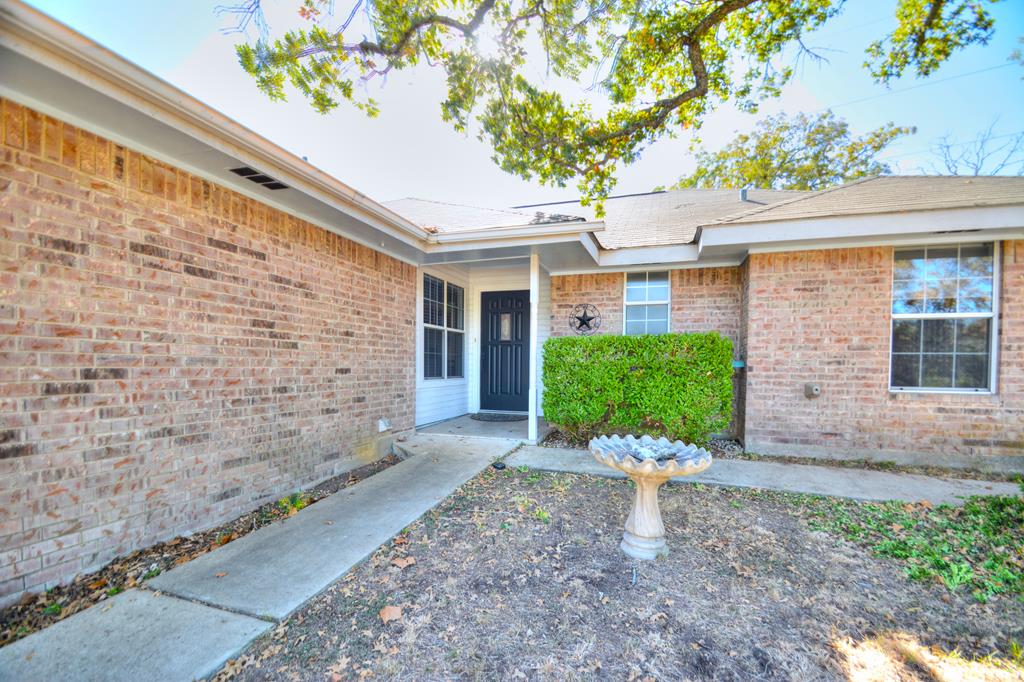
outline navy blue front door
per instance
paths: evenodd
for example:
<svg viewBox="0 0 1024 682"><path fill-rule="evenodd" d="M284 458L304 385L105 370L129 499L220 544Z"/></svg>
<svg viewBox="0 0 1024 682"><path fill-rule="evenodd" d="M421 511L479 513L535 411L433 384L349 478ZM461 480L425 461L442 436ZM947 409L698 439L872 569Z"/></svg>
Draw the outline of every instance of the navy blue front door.
<svg viewBox="0 0 1024 682"><path fill-rule="evenodd" d="M485 292L481 294L481 356L480 409L497 411L524 412L528 410L529 364L528 349L529 327L529 291L510 291L506 292Z"/></svg>

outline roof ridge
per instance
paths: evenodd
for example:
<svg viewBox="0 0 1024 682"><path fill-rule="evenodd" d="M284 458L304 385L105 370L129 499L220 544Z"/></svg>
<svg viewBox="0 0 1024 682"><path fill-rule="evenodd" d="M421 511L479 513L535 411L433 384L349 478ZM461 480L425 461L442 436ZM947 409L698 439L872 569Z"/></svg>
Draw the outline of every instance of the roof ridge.
<svg viewBox="0 0 1024 682"><path fill-rule="evenodd" d="M782 206L789 205L814 198L842 189L876 180L883 176L876 175L860 178L850 182L834 186L776 202L765 204L740 212L724 216L709 224L721 224L731 222L737 219L754 215ZM785 190L789 191L802 191L800 190Z"/></svg>

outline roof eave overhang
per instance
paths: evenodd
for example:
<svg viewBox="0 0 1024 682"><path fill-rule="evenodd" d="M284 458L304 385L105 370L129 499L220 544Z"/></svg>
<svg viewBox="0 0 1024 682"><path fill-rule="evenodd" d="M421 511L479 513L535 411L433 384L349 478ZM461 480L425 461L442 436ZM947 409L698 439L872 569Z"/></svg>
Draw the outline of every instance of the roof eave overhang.
<svg viewBox="0 0 1024 682"><path fill-rule="evenodd" d="M188 135L321 201L328 202L345 213L387 234L413 246L422 247L428 235L423 229L300 158L218 112L173 86L44 14L20 2L0 3L0 44L7 48Z"/></svg>
<svg viewBox="0 0 1024 682"><path fill-rule="evenodd" d="M579 235L604 231L605 227L602 221L585 222L573 221L569 222L537 225L524 225L486 228L445 233L433 233L428 238L429 245L428 250L435 250L439 248L457 248L463 245L471 244L471 248L480 248L482 243L492 243L497 244L518 240L544 240L560 237L579 238Z"/></svg>
<svg viewBox="0 0 1024 682"><path fill-rule="evenodd" d="M785 221L707 225L701 230L699 246L701 259L758 252L831 248L846 246L1004 238L1016 238L1024 229L1024 205L958 208L865 215L837 216Z"/></svg>

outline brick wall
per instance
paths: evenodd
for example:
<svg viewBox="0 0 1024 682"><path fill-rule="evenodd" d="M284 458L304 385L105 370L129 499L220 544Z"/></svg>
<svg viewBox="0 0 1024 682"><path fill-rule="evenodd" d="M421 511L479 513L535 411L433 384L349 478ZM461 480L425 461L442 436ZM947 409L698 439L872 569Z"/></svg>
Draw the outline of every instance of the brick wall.
<svg viewBox="0 0 1024 682"><path fill-rule="evenodd" d="M1024 334L1024 241L1004 243L1000 313L999 382L997 395L889 393L888 384L892 248L886 247L750 255L749 261L749 301L747 331L746 449L769 454L865 457L899 461L1024 470ZM804 398L804 383L819 383L823 393L817 399Z"/></svg>
<svg viewBox="0 0 1024 682"><path fill-rule="evenodd" d="M415 268L72 126L4 100L0 178L0 528L0 599L48 585L99 565L116 555L183 532L223 522L269 498L341 472L377 455L377 418L388 416L397 432L413 426Z"/></svg>
<svg viewBox="0 0 1024 682"><path fill-rule="evenodd" d="M621 334L623 330L624 275L621 272L583 275L555 276L551 277L551 303L550 336L565 336L573 333L569 325L569 317L575 305L585 303L594 304L601 316L600 333Z"/></svg>

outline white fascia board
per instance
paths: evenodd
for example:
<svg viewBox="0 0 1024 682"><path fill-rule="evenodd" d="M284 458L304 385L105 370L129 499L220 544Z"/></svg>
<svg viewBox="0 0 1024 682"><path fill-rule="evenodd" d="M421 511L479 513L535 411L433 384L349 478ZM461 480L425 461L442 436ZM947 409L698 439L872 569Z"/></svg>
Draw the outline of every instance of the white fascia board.
<svg viewBox="0 0 1024 682"><path fill-rule="evenodd" d="M603 231L605 227L603 222L587 222L576 221L571 222L536 225L520 225L514 226L485 228L447 233L437 233L429 235L428 242L432 244L451 245L469 242L478 242L520 238L544 238L562 235L568 235L575 240L580 233L598 232ZM478 249L478 244L473 246Z"/></svg>
<svg viewBox="0 0 1024 682"><path fill-rule="evenodd" d="M527 236L496 238L485 240L471 240L438 244L427 244L423 250L428 254L488 249L501 249L519 246L542 246L547 244L568 243L575 243L581 241L581 232L565 232L550 234L534 234Z"/></svg>
<svg viewBox="0 0 1024 682"><path fill-rule="evenodd" d="M600 246L596 239L589 233L584 233L579 236L580 242L583 247L591 257L596 265L600 263Z"/></svg>
<svg viewBox="0 0 1024 682"><path fill-rule="evenodd" d="M554 269L549 272L550 276L563 276L597 274L640 272L656 270L677 270L724 267L737 267L745 260L745 256L737 258L729 257L686 262L661 263L613 267L600 267L576 269Z"/></svg>
<svg viewBox="0 0 1024 682"><path fill-rule="evenodd" d="M717 247L746 247L752 250L785 245L819 243L819 248L828 248L825 242L832 240L887 239L913 235L936 235L940 233L959 230L992 230L1024 228L1024 206L1005 206L919 211L901 213L843 216L749 224L722 224L704 227L701 232L700 252Z"/></svg>
<svg viewBox="0 0 1024 682"><path fill-rule="evenodd" d="M639 265L656 265L696 261L699 255L699 247L695 244L635 247L611 250L601 250L599 257L599 265L608 268L618 268Z"/></svg>
<svg viewBox="0 0 1024 682"><path fill-rule="evenodd" d="M809 241L750 247L748 253L753 254L830 249L857 248L872 246L896 246L894 247L985 242L1024 239L1024 229L1002 229L984 230L934 233L919 235L904 235L887 238L883 237Z"/></svg>
<svg viewBox="0 0 1024 682"><path fill-rule="evenodd" d="M428 235L423 229L359 192L157 77L55 20L21 2L5 2L0 5L0 44L95 91L122 103L211 147L232 156L321 201L334 205L340 210L407 244L421 246ZM135 147L136 140L116 140ZM165 159L175 165L181 165L178 159ZM59 112L60 118L66 118L66 112Z"/></svg>

